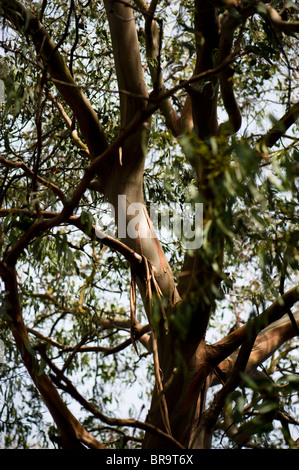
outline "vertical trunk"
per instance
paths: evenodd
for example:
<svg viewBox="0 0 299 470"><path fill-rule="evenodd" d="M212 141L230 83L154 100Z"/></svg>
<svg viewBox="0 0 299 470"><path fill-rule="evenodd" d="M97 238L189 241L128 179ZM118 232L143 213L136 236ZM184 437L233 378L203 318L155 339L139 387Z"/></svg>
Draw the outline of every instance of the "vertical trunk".
<svg viewBox="0 0 299 470"><path fill-rule="evenodd" d="M114 156L110 176L102 182L102 189L109 201L114 206L117 221L122 220L125 230L120 230L119 236L128 246L147 258L153 269L157 281L163 293L171 304L179 300L171 270L156 235L145 206L143 194L143 173L150 122L144 122L125 142L118 155ZM144 77L135 22L133 18L133 9L127 4L105 0L105 5L110 27L115 64L120 94L121 128L125 128L140 110L146 109L148 94ZM144 279L140 279L138 284L144 292Z"/></svg>
<svg viewBox="0 0 299 470"><path fill-rule="evenodd" d="M207 359L204 335L210 311L210 304L204 300L202 280L209 277L211 271L202 269L201 260L196 256L191 258L193 276L187 276L189 286L187 300L181 303L171 270L150 222L143 199L143 175L146 145L149 131L149 122L145 122L127 139L118 153L114 155L98 176L102 192L115 207L117 218L124 218L126 228L132 227L135 237L126 232L120 236L130 247L146 257L152 268L156 280L167 302L166 308L169 322L169 332L165 330L161 312L161 319L153 322L151 306L147 296L145 279L140 275L138 281L148 315L154 326L157 343L159 367L164 389L163 395L155 389L148 420L155 425L167 429L187 447L194 428L200 416L205 387L205 381L210 369ZM35 16L24 8L18 1L9 2L3 1L9 18L33 40L39 56L48 68L48 72L76 116L82 132L89 148L91 158L96 157L107 148L107 143L96 114L82 92L75 85L57 49ZM110 27L120 96L121 128L125 128L140 110L146 109L148 96L143 73L135 23L133 19L133 11L129 3L104 0ZM92 442L72 416L64 407L54 386L44 374L36 379L34 358L24 349L23 358L29 371L66 439L66 446L79 445L78 438L89 442L91 446L97 446L96 442ZM195 74L213 67L213 56L218 40L217 22L214 8L205 0L195 0L195 26L197 33L197 60ZM195 130L200 140L215 134L217 130L216 103L217 99L217 88L212 77L210 81L191 87L190 96ZM16 322L11 325L20 351L27 343L27 333L21 317L17 312ZM163 448L166 443L146 433L144 447ZM140 212L137 224L134 218L134 203ZM188 333L176 325L186 322ZM119 196L123 196L119 205Z"/></svg>
<svg viewBox="0 0 299 470"><path fill-rule="evenodd" d="M162 411L159 403L161 399L155 388L152 406L148 419L156 426L166 430L165 413L169 415L174 434L185 442L188 431L184 422L182 427L180 423L182 415L187 413L189 417L187 428L192 419L193 412L189 413L189 405L187 396L190 391L188 385L183 396L178 398L177 390L181 396L180 387L185 378L183 363L192 362L193 375L196 375L197 368L195 364L198 360L194 350L189 352L189 356L187 360L183 357L177 375L175 371L178 365L176 351L180 344L179 334L171 324L170 317L175 305L179 302L180 298L176 288L172 272L155 233L144 204L143 193L143 167L145 158L144 145L147 139L148 130L145 125L127 139L122 149L122 162L116 156L109 180L105 184L104 191L116 210L117 219L125 220L126 233L119 234L127 245L146 257L152 268L156 280L167 302L166 311L170 325L169 331L165 332L165 325L161 315L160 320L153 322L151 305L146 295L145 278L140 278L138 283L150 321L153 325L157 337L158 359L164 386L167 381L171 381L166 396L167 410ZM128 124L138 110L143 109L146 104L146 100L134 96L147 96L141 72L141 67L135 23L127 20L133 17L131 9L123 4L106 0L105 3L113 41L113 47L119 88L135 95L124 95L120 101L122 121L122 126ZM166 443L147 434L144 441L144 447L163 447ZM195 400L192 399L192 406L196 406L198 392L195 387ZM135 207L139 211L138 224L135 218ZM121 204L116 199L121 195Z"/></svg>
<svg viewBox="0 0 299 470"><path fill-rule="evenodd" d="M205 285L211 283L211 278L214 274L210 266L205 264L199 253L195 252L192 256L187 256L182 272L187 274L181 278L178 288L184 299L176 308L172 315L180 319L186 325L188 332L183 338L180 331L173 324L167 336L160 333L159 348L160 361L171 430L174 437L187 448L191 446L204 407L206 383L211 367L208 358L204 337L211 309L211 298L205 291ZM217 81L212 77L204 83L199 83L191 87L189 91L191 100L194 130L199 139L203 140L217 134L218 129L217 116ZM202 0L196 0L195 27L197 34L197 58L195 75L213 67L214 54L218 44L218 22L216 12L209 2ZM158 404L160 398L155 390L148 418L150 423L163 427L163 420ZM199 189L203 192L206 198L210 198L206 177L205 163L198 154L198 159L195 163L195 167L202 185ZM143 448L163 448L163 441L147 433L143 444ZM202 439L200 444L197 440L196 445L209 446L209 439ZM206 221L211 215L212 211L207 211L205 215Z"/></svg>
<svg viewBox="0 0 299 470"><path fill-rule="evenodd" d="M189 448L194 429L197 427L204 403L206 386L205 388L205 382L210 370L210 366L206 354L205 342L201 341L197 346L191 345L184 341L180 341L177 332L171 332L169 338L164 337L160 341L160 364L164 387L164 393L166 400L169 417L171 434L174 438L187 448ZM147 420L152 424L165 430L164 420L159 405L161 398L155 388L151 405ZM165 448L165 442L161 439L147 432L143 442L143 448L154 449L161 449Z"/></svg>

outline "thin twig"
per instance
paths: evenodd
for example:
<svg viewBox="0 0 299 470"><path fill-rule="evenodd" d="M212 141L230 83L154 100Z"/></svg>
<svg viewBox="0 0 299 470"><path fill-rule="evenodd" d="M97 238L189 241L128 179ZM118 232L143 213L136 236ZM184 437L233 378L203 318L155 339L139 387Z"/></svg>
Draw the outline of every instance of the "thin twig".
<svg viewBox="0 0 299 470"><path fill-rule="evenodd" d="M61 103L57 101L56 97L50 92L48 90L47 95L51 100L58 110L60 114L64 120L70 132L71 132L71 136L74 141L74 142L79 149L83 151L85 155L89 157L90 156L88 148L81 140L78 135L76 129L73 129L72 122L72 121L67 114L63 107Z"/></svg>
<svg viewBox="0 0 299 470"><path fill-rule="evenodd" d="M0 163L1 163L7 167L12 168L19 168L23 170L29 177L33 178L35 174L22 160L15 161L11 161L1 156L0 157ZM43 178L38 175L36 175L36 180L55 193L62 202L63 204L65 201L65 196L62 190L57 186L51 182Z"/></svg>

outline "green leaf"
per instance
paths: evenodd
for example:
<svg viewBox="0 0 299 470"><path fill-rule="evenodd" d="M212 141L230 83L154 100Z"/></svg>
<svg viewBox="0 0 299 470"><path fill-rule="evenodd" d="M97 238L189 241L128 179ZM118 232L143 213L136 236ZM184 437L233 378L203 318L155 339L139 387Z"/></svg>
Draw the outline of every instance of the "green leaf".
<svg viewBox="0 0 299 470"><path fill-rule="evenodd" d="M67 237L66 233L61 233L57 232L55 237L56 243L56 247L58 262L62 256L63 255L65 260L67 245Z"/></svg>
<svg viewBox="0 0 299 470"><path fill-rule="evenodd" d="M240 375L242 379L248 387L249 387L253 390L258 390L258 388L257 384L248 374L241 372L240 371Z"/></svg>
<svg viewBox="0 0 299 470"><path fill-rule="evenodd" d="M39 368L38 375L39 376L43 375L44 372L46 367L46 363L44 359L42 358L41 357L40 362Z"/></svg>
<svg viewBox="0 0 299 470"><path fill-rule="evenodd" d="M216 217L216 223L222 232L224 234L230 238L233 238L234 236L234 234L232 230L228 228L226 224L224 222L220 217Z"/></svg>
<svg viewBox="0 0 299 470"><path fill-rule="evenodd" d="M276 129L280 131L285 132L285 127L281 121L277 120L273 114L270 114L269 117L272 123L275 127Z"/></svg>
<svg viewBox="0 0 299 470"><path fill-rule="evenodd" d="M261 414L265 414L269 413L275 409L277 409L278 405L277 404L270 401L266 401L257 407L257 411Z"/></svg>
<svg viewBox="0 0 299 470"><path fill-rule="evenodd" d="M25 342L25 346L26 350L31 354L29 355L36 356L36 352L31 345L29 341L27 341Z"/></svg>
<svg viewBox="0 0 299 470"><path fill-rule="evenodd" d="M91 231L93 223L93 218L90 212L84 211L82 211L81 214L80 218L80 222L86 227L86 233L90 235Z"/></svg>

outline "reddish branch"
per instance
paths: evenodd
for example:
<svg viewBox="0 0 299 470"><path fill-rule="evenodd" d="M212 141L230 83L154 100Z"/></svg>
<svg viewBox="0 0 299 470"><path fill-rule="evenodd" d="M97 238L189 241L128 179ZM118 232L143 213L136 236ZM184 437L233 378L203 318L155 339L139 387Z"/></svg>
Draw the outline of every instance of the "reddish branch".
<svg viewBox="0 0 299 470"><path fill-rule="evenodd" d="M216 366L236 350L247 338L258 333L272 323L278 320L286 313L290 310L299 299L299 286L295 286L288 291L274 302L260 315L255 318L251 319L243 326L234 331L224 338L211 346L211 353Z"/></svg>
<svg viewBox="0 0 299 470"><path fill-rule="evenodd" d="M284 21L279 14L273 7L269 5L265 5L266 15L268 19L274 28L278 31L286 33L298 33L299 31L299 21Z"/></svg>
<svg viewBox="0 0 299 470"><path fill-rule="evenodd" d="M5 284L5 288L7 295L5 300L7 305L5 313L5 317L15 339L16 345L33 382L37 388L46 404L56 424L61 435L61 443L65 449L79 449L84 448L83 444L88 447L95 449L102 449L105 447L89 434L67 408L49 377L44 373L39 373L40 366L30 342L23 320L20 303L15 268L7 265L4 263L0 263L0 274Z"/></svg>
<svg viewBox="0 0 299 470"><path fill-rule="evenodd" d="M208 378L207 387L219 382L219 373L223 386L215 396L210 406L203 414L198 416L198 420L192 427L192 431L189 439L191 448L210 448L211 444L212 434L220 414L222 411L228 394L236 388L241 381L241 372L245 371L249 373L256 369L258 365L266 360L283 342L292 337L297 333L289 319L285 319L278 321L299 299L299 285L290 290L270 306L260 315L254 319L248 321L246 325L238 329L214 345L206 346L206 350L207 356L206 360L208 364L219 364L219 368L214 368L214 378ZM221 362L223 357L226 357L230 351L234 351L233 355ZM236 349L241 346L238 353ZM276 323L270 324L276 320ZM299 324L299 317L297 321ZM262 331L260 335L257 334Z"/></svg>
<svg viewBox="0 0 299 470"><path fill-rule="evenodd" d="M290 320L288 315L284 315L281 319L272 323L258 334L247 363L245 372L249 374L251 373L255 373L257 367L261 364L276 351L278 350L281 345L295 336L296 332ZM234 352L218 365L222 373L222 377L228 377L234 369L237 353ZM216 383L219 383L219 378L215 375L212 380L211 386ZM299 312L295 312L294 316L296 319L297 325L299 325Z"/></svg>
<svg viewBox="0 0 299 470"><path fill-rule="evenodd" d="M273 147L279 140L279 139L283 137L286 131L298 120L299 116L299 102L297 102L291 106L291 107L277 122L266 134L265 136L260 139L259 144L265 144L269 148Z"/></svg>

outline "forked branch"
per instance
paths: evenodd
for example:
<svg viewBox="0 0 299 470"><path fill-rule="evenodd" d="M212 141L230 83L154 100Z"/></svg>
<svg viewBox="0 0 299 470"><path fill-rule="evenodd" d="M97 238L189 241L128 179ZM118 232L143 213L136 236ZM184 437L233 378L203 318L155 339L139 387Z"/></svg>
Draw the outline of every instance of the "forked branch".
<svg viewBox="0 0 299 470"><path fill-rule="evenodd" d="M231 354L250 337L254 336L264 329L272 323L278 320L292 308L299 299L299 286L295 286L289 290L275 301L261 314L251 319L244 325L231 333L218 342L212 345L210 351L213 357L213 361L215 361L215 365L219 364Z"/></svg>

